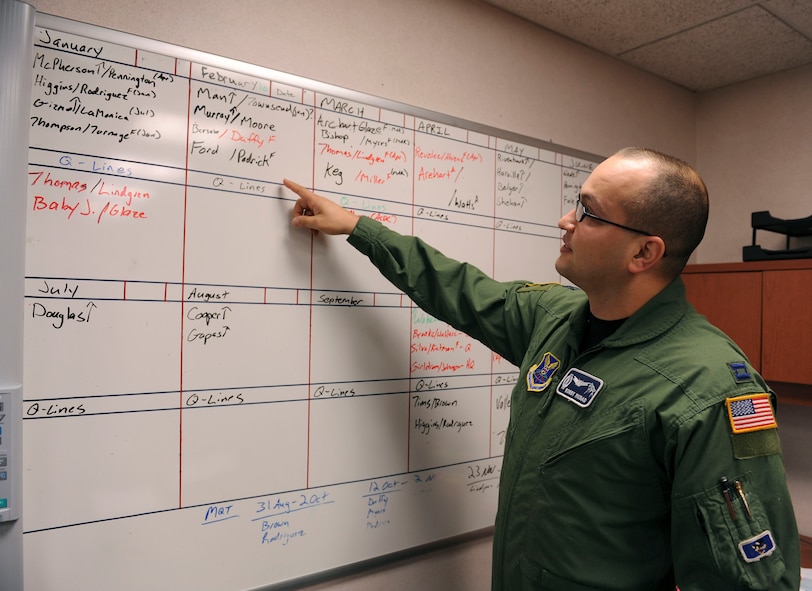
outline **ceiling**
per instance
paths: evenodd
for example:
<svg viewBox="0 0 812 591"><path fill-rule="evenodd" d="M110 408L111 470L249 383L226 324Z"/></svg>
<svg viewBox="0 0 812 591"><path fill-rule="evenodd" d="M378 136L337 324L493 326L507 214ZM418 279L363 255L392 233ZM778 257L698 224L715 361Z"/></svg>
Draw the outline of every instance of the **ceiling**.
<svg viewBox="0 0 812 591"><path fill-rule="evenodd" d="M706 91L812 63L812 0L483 0L487 3L696 92Z"/></svg>

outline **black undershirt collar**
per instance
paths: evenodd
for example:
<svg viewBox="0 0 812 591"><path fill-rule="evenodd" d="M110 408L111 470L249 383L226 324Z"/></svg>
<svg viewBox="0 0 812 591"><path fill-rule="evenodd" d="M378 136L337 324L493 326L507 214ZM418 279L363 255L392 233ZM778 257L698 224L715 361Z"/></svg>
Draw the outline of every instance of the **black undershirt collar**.
<svg viewBox="0 0 812 591"><path fill-rule="evenodd" d="M614 333L627 319L625 318L614 320L603 320L596 317L589 310L584 330L582 334L580 345L581 352L596 345Z"/></svg>

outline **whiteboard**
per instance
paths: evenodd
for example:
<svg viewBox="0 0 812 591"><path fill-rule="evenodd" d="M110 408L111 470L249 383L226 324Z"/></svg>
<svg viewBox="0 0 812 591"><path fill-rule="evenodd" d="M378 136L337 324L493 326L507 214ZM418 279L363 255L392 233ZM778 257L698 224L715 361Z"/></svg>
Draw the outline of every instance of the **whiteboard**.
<svg viewBox="0 0 812 591"><path fill-rule="evenodd" d="M279 72L67 20L38 14L35 28L26 222L23 434L24 456L24 573L27 590L148 589L242 590L289 584L306 577L492 526L510 397L517 369L469 337L419 310L341 239L314 238L289 226L293 195L280 185L287 176L402 233L419 235L451 256L470 261L498 279L560 280L552 267L561 242L557 219L570 209L598 157Z"/></svg>

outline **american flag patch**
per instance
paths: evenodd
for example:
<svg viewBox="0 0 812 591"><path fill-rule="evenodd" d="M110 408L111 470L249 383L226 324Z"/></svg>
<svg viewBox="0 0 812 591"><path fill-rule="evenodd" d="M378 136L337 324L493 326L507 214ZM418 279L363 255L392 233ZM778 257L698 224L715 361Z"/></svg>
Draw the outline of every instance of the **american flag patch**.
<svg viewBox="0 0 812 591"><path fill-rule="evenodd" d="M766 393L761 393L725 399L733 433L742 433L778 427L776 421L770 401L770 395Z"/></svg>

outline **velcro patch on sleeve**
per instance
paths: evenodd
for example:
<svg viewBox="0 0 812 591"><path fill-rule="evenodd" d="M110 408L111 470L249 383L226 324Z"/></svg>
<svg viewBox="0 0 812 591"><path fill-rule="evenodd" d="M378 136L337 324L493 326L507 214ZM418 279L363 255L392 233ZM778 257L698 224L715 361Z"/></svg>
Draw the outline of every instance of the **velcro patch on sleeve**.
<svg viewBox="0 0 812 591"><path fill-rule="evenodd" d="M528 283L518 288L517 292L544 291L546 291L552 288L557 287L561 285L560 283L549 282L547 283Z"/></svg>
<svg viewBox="0 0 812 591"><path fill-rule="evenodd" d="M733 434L749 433L748 432L777 428L777 424L770 399L770 393L757 393L748 395L729 398L726 399L726 405Z"/></svg>
<svg viewBox="0 0 812 591"><path fill-rule="evenodd" d="M781 446L777 429L770 429L750 432L731 436L734 455L737 459L748 459L777 454L781 452Z"/></svg>

